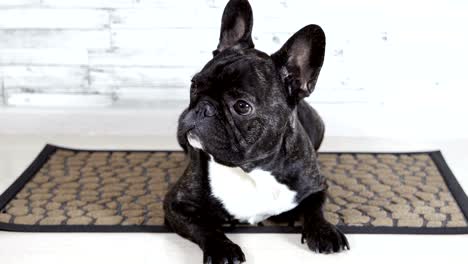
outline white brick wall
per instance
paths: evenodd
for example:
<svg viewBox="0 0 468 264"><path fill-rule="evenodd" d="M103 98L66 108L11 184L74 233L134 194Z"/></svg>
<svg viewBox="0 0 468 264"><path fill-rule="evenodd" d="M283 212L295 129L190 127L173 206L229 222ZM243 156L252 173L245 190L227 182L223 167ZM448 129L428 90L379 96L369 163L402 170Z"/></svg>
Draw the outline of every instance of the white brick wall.
<svg viewBox="0 0 468 264"><path fill-rule="evenodd" d="M181 106L187 99L189 78L209 59L217 43L221 14L227 0L0 0L0 104L21 106L108 105L157 105L163 100L180 101ZM435 111L432 107L458 107L452 113L468 113L461 98L468 87L467 63L468 31L468 2L463 0L412 0L316 0L312 1L294 0L250 0L254 10L254 41L258 48L271 53L278 49L290 35L306 24L315 23L323 27L327 35L327 51L325 63L316 91L311 98L313 102L325 104L370 104L401 108L406 105L410 109L415 103L424 111ZM67 104L55 102L63 99Z"/></svg>

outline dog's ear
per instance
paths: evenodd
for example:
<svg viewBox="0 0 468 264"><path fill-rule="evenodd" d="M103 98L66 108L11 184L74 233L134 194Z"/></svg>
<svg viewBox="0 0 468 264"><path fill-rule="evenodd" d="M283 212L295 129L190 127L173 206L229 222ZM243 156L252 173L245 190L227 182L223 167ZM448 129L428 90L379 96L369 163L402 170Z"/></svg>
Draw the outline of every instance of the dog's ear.
<svg viewBox="0 0 468 264"><path fill-rule="evenodd" d="M325 48L325 35L321 27L314 25L308 25L297 32L284 44L282 48L271 56L276 66L280 73L288 94L292 102L296 103L303 98L309 96L314 89L324 60Z"/></svg>
<svg viewBox="0 0 468 264"><path fill-rule="evenodd" d="M251 37L253 22L253 16L251 6L247 0L230 0L225 7L222 18L219 42L217 49L212 53L214 55L228 48L232 47L238 49L254 48L254 45Z"/></svg>

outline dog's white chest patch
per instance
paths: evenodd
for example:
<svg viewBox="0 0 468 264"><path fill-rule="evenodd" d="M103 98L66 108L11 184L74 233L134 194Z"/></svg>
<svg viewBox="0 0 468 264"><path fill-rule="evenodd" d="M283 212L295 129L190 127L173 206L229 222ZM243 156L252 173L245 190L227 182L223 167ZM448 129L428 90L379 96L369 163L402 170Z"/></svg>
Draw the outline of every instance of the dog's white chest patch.
<svg viewBox="0 0 468 264"><path fill-rule="evenodd" d="M285 185L278 182L275 177L268 172L257 169L247 173L240 168L236 167L228 167L215 162L212 157L209 163L209 178L212 195L218 199L223 205L226 210L237 219L241 221L245 221L254 224L264 220L269 217L292 209L298 205L295 199L297 193L291 190Z"/></svg>

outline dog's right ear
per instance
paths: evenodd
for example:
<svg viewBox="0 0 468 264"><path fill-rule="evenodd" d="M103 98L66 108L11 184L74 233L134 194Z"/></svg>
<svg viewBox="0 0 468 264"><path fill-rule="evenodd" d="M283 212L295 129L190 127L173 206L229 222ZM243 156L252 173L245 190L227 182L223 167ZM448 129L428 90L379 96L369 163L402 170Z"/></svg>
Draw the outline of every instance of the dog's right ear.
<svg viewBox="0 0 468 264"><path fill-rule="evenodd" d="M243 49L254 48L254 44L251 37L253 22L253 15L251 7L248 0L230 0L227 4L223 12L219 42L217 49L212 53L215 55L228 48Z"/></svg>

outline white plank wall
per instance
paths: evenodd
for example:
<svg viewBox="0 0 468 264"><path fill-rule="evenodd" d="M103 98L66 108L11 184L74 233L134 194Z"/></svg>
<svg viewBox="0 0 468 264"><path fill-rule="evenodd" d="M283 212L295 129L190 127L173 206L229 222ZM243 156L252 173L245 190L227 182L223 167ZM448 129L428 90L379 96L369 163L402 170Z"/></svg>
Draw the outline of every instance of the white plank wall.
<svg viewBox="0 0 468 264"><path fill-rule="evenodd" d="M228 0L0 0L0 105L20 107L70 107L159 106L163 102L172 101L177 105L184 105L188 97L188 85L191 77L211 56L211 51L216 47L222 9ZM312 1L294 0L250 0L254 10L254 41L259 49L272 54L296 31L307 24L320 24L327 34L327 50L325 63L316 91L310 99L314 104L335 105L367 105L389 109L414 109L415 102L421 111L435 111L433 105L454 110L443 110L455 114L468 113L461 96L468 87L468 51L468 1L460 0L316 0Z"/></svg>

